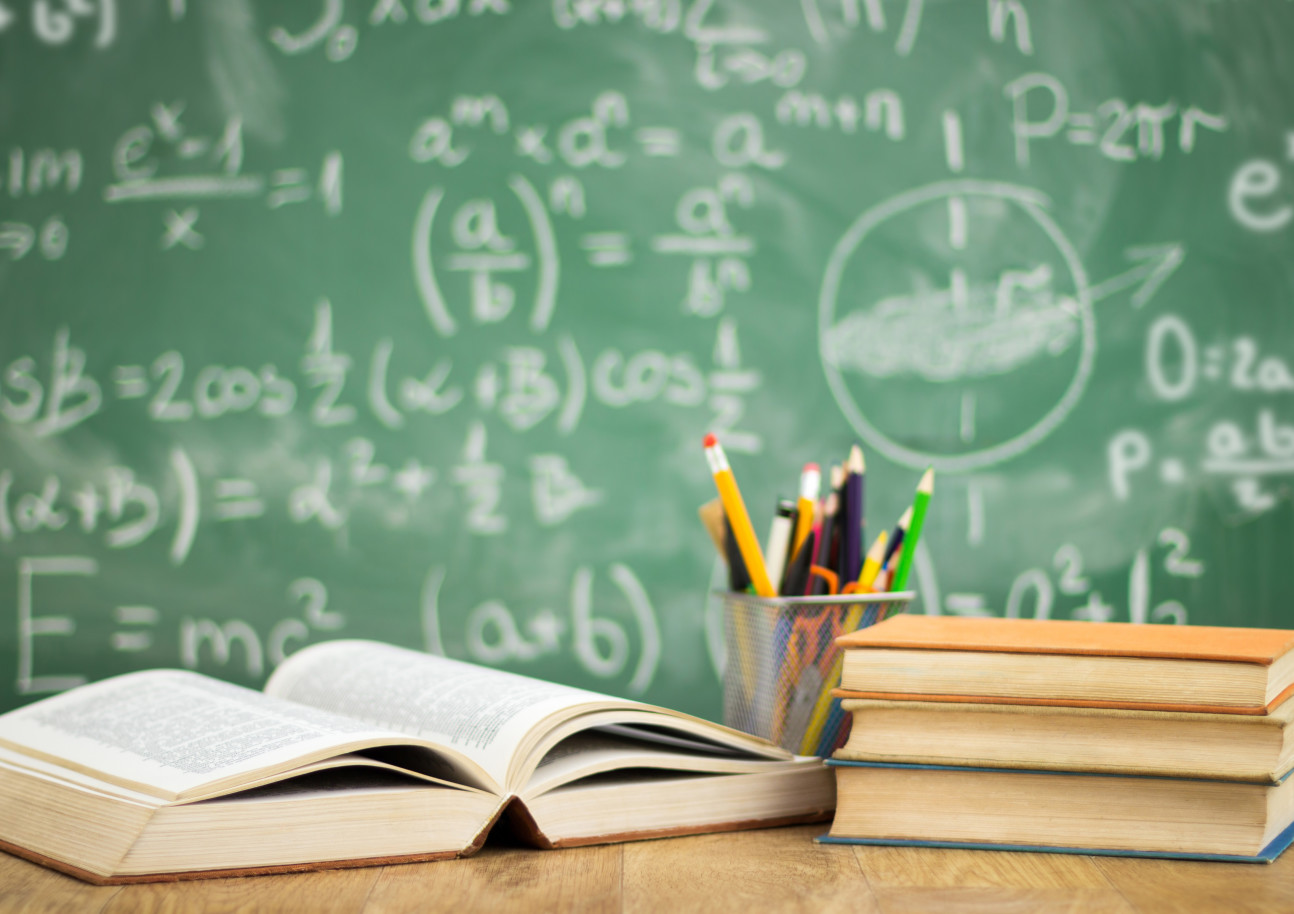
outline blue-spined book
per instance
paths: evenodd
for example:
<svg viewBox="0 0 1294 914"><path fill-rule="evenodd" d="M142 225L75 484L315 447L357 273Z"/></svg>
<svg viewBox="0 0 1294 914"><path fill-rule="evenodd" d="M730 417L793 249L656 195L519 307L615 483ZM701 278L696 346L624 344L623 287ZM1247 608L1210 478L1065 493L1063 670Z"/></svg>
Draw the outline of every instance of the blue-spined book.
<svg viewBox="0 0 1294 914"><path fill-rule="evenodd" d="M915 846L1270 863L1294 841L1294 780L1288 775L1275 785L1217 780L830 760L837 773L837 810L830 833L818 839L824 843Z"/></svg>

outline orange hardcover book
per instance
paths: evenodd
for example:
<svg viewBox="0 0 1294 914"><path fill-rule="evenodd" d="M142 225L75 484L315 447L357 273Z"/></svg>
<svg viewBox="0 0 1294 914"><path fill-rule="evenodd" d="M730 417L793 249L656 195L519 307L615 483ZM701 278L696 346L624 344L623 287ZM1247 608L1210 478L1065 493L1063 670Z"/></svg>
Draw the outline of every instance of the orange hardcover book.
<svg viewBox="0 0 1294 914"><path fill-rule="evenodd" d="M911 615L904 614L837 639L845 650L840 697L873 699L1004 703L1250 714L1265 714L1294 692L1294 631L1284 630Z"/></svg>

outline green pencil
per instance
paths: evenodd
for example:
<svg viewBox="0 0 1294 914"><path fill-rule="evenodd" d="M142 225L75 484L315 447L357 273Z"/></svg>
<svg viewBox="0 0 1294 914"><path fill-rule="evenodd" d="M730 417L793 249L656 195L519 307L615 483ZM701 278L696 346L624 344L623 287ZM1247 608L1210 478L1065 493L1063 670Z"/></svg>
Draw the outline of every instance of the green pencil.
<svg viewBox="0 0 1294 914"><path fill-rule="evenodd" d="M911 523L905 536L897 566L889 587L889 591L900 591L905 588L928 505L933 492L934 478L933 468L929 468L922 477L917 487L912 509Z"/></svg>

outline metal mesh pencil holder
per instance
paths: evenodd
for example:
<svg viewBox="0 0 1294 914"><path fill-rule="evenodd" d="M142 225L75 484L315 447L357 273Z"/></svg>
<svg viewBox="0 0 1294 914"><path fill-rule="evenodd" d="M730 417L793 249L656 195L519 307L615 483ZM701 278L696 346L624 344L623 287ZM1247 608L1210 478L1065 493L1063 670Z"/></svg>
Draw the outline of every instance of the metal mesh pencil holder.
<svg viewBox="0 0 1294 914"><path fill-rule="evenodd" d="M796 754L828 757L842 744L847 734L845 714L830 691L839 685L843 653L835 644L835 637L872 625L905 609L915 593L907 591L836 596L765 598L742 593L722 592L727 663L723 675L723 720L726 725L765 738Z"/></svg>

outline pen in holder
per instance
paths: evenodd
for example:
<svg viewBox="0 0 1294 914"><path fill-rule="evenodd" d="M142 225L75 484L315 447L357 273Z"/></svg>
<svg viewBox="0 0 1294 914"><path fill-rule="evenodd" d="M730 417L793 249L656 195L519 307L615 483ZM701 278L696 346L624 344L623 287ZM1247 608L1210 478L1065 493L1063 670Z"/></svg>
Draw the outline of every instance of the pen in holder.
<svg viewBox="0 0 1294 914"><path fill-rule="evenodd" d="M723 720L726 725L767 739L796 754L828 757L845 740L845 717L839 701L829 693L839 685L842 653L835 643L836 637L871 625L902 610L915 595L912 591L805 597L766 598L732 591L723 592L725 646L727 659L723 677Z"/></svg>

